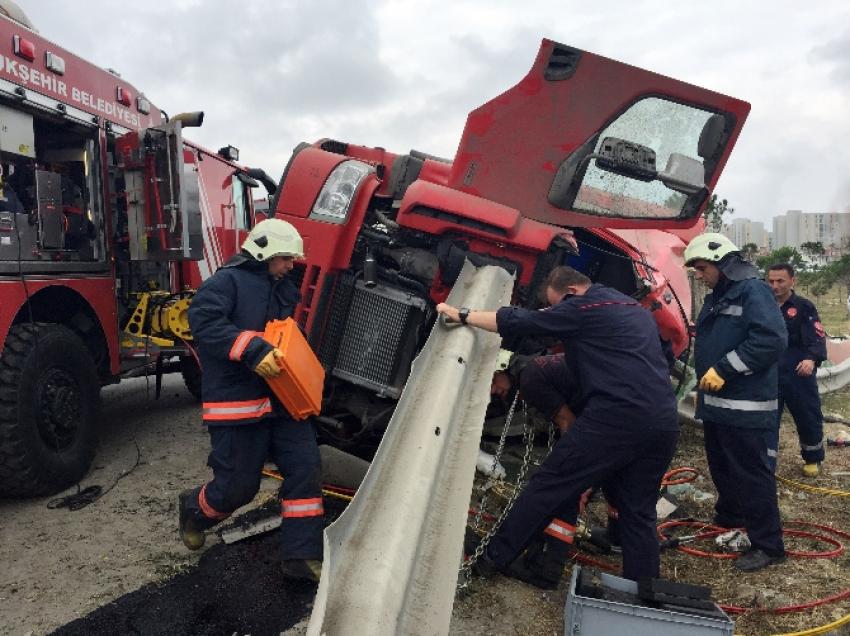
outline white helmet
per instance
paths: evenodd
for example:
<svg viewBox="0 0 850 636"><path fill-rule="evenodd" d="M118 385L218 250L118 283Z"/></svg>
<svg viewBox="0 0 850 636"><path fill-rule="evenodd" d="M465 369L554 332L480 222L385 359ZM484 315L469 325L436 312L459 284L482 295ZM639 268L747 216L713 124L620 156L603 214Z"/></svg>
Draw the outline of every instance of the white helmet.
<svg viewBox="0 0 850 636"><path fill-rule="evenodd" d="M242 245L242 249L247 252L255 259L259 261L266 261L276 256L291 256L297 258L303 258L304 254L302 237L293 225L280 219L268 219L260 222L251 230Z"/></svg>
<svg viewBox="0 0 850 636"><path fill-rule="evenodd" d="M685 265L689 266L694 262L698 260L705 260L711 263L716 263L728 254L740 251L738 247L725 235L718 233L705 233L697 236L692 239L686 248L684 254Z"/></svg>

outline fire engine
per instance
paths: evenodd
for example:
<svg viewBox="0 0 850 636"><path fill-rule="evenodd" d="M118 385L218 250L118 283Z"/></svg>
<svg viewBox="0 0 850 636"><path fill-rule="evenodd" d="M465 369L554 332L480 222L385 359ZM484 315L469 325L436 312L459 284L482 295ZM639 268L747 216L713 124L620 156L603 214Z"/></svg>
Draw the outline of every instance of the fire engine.
<svg viewBox="0 0 850 636"><path fill-rule="evenodd" d="M552 267L565 263L588 274L590 278L638 298L655 316L661 334L679 357L687 356L690 294L681 256L688 239L701 230L701 213L734 145L750 108L745 102L545 39L529 73L512 88L470 113L453 160L415 151L403 154L331 139L297 145L270 203L271 213L292 223L305 239L306 260L295 267L303 298L296 315L328 373L323 412L317 419L322 437L355 453L381 437L410 371L411 364L433 324L435 303L445 300L467 258L475 265L499 265L515 275L514 303L531 308L541 307L541 284ZM504 342L509 351L534 351L534 342Z"/></svg>
<svg viewBox="0 0 850 636"><path fill-rule="evenodd" d="M252 189L259 179L275 187L262 171L240 168L233 146L213 153L182 138L183 128L202 124L202 112L168 117L142 93L113 72L93 65L38 35L14 2L3 2L0 18L0 319L0 494L31 495L53 492L78 481L89 468L95 452L100 387L135 374L182 371L189 391L200 397L200 371L192 353L186 313L192 289L236 251L253 223Z"/></svg>

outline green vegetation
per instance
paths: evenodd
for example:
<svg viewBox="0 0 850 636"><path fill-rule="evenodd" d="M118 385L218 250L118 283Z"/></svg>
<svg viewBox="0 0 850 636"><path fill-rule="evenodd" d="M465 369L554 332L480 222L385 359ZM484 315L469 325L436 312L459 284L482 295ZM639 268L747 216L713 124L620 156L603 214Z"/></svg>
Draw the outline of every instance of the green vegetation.
<svg viewBox="0 0 850 636"><path fill-rule="evenodd" d="M784 246L756 259L756 265L765 273L768 267L774 264L787 263L791 265L796 271L801 272L805 263L803 257L795 248L788 246Z"/></svg>
<svg viewBox="0 0 850 636"><path fill-rule="evenodd" d="M712 194L703 213L708 231L715 232L720 232L726 219L724 217L734 214L734 208L731 207L727 199L719 199L718 194Z"/></svg>
<svg viewBox="0 0 850 636"><path fill-rule="evenodd" d="M821 294L815 294L816 286L808 287L800 284L798 279L797 292L815 302L816 306L825 330L831 337L844 336L850 336L850 320L847 307L847 290L845 285L841 284L834 285ZM816 291L821 291L818 287Z"/></svg>
<svg viewBox="0 0 850 636"><path fill-rule="evenodd" d="M764 273L770 265L777 263L787 263L793 266L796 272L797 284L797 291L812 300L816 305L827 333L833 336L850 336L850 316L848 316L847 299L850 292L850 253L840 259L819 268L815 266L809 269L802 255L794 248L786 246L777 249L767 255L757 259L756 264ZM823 246L819 243L814 242L801 245L801 250L811 257L823 255Z"/></svg>

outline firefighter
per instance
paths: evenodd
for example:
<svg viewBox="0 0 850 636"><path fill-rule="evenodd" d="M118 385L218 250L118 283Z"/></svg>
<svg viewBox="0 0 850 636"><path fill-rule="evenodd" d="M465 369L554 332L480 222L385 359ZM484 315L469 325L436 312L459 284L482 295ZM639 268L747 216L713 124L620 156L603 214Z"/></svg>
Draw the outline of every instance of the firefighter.
<svg viewBox="0 0 850 636"><path fill-rule="evenodd" d="M181 493L179 500L179 526L181 538L188 549L197 550L204 545L204 531L230 516L236 509L251 501L259 488L263 465L269 454L284 477L280 492L281 514L282 569L285 576L317 582L321 572L323 516L320 458L313 421L294 421L274 395L265 380L281 373L276 360L283 354L261 338L266 322L291 316L300 298L297 287L286 277L296 258L303 258L303 240L295 228L284 220L270 219L256 224L242 245L242 250L205 282L194 297L189 310L189 322L197 347L203 372L203 419L208 428L212 447L207 464L213 469L213 479L204 485Z"/></svg>
<svg viewBox="0 0 850 636"><path fill-rule="evenodd" d="M685 250L685 262L712 291L707 295L697 320L694 359L699 384L696 417L703 422L705 446L710 472L718 493L715 523L726 528L746 527L752 547L734 562L741 571L755 571L785 559L774 472L778 419L778 362L786 346L787 331L773 294L754 266L742 259L738 248L723 234L707 233L694 237Z"/></svg>
<svg viewBox="0 0 850 636"><path fill-rule="evenodd" d="M785 263L769 266L767 278L783 317L788 334L788 347L779 362L779 393L778 414L780 421L784 406L788 406L797 430L803 462L803 474L808 477L817 477L820 471L820 464L825 458L823 439L823 419L816 377L818 367L827 357L825 333L814 304L794 292L795 274L792 266Z"/></svg>
<svg viewBox="0 0 850 636"><path fill-rule="evenodd" d="M441 302L436 310L451 320L499 333L503 337L532 335L557 337L563 342L566 362L575 375L582 406L579 416L566 430L530 481L479 560L482 575L497 570L511 574L510 567L528 545L564 510L577 510L581 496L588 488L604 483L616 487L625 578L635 579L659 576L659 547L655 527L655 509L660 481L674 453L678 432L677 405L655 323L650 313L634 299L592 281L572 268L561 266L551 271L545 287L552 306L540 312L506 306L495 312L458 309Z"/></svg>
<svg viewBox="0 0 850 636"><path fill-rule="evenodd" d="M596 488L591 488L583 493L577 506L571 501L563 507L544 529L542 534L530 545L521 559L515 560L511 567L511 574L544 589L556 589L568 560L573 552L579 518ZM520 389L523 399L556 425L563 436L576 419L582 408L581 396L575 375L567 365L564 353L537 357L522 369L519 380ZM608 519L606 529L593 528L592 538L605 534L603 539L612 548L619 551L620 541L618 513L616 506L617 491L616 482L602 484L602 490L608 503ZM551 300L558 302L563 299L558 297Z"/></svg>

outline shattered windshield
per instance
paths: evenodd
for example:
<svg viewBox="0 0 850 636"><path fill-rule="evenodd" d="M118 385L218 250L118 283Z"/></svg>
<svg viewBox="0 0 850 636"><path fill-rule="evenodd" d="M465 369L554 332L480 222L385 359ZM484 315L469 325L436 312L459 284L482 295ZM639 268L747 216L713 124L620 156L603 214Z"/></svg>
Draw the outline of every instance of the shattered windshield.
<svg viewBox="0 0 850 636"><path fill-rule="evenodd" d="M700 135L707 120L714 113L656 97L648 97L635 103L601 133L594 152L598 152L604 138L614 137L647 146L656 152L656 168L663 171L671 154L678 153L695 159L699 158L697 148ZM669 188L657 180L646 182L605 171L590 161L573 206L577 210L603 216L635 218L677 218L687 201L687 196Z"/></svg>

